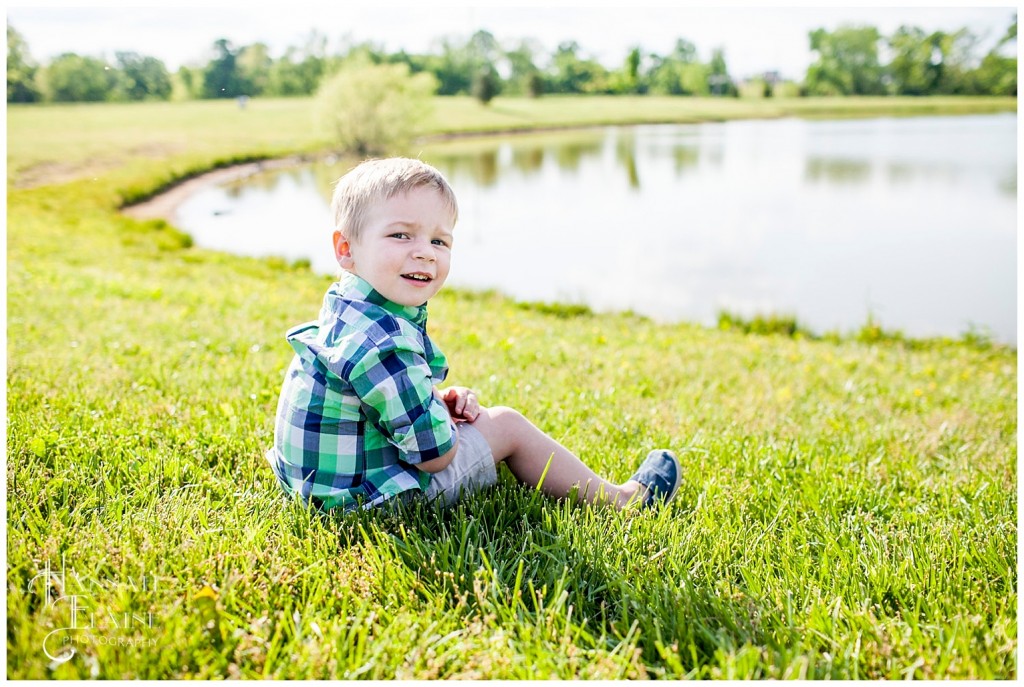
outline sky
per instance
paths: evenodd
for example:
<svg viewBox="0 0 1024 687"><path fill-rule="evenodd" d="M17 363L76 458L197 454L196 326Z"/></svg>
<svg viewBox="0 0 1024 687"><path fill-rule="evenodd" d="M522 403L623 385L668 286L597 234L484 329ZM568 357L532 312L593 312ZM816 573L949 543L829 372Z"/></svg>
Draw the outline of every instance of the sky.
<svg viewBox="0 0 1024 687"><path fill-rule="evenodd" d="M1013 4L986 3L988 7L904 3L904 8L880 4L842 7L818 2L813 7L721 2L710 8L680 3L536 3L448 4L364 3L253 2L242 3L150 2L26 2L8 4L7 21L25 38L32 58L43 64L64 51L113 59L115 51L131 51L160 58L172 71L182 64L206 64L214 40L226 38L237 47L260 41L268 44L272 57L280 57L288 46L301 45L314 29L327 36L329 50L339 49L345 41L370 41L389 51L427 52L435 48L442 37L463 41L478 29L488 30L507 48L528 37L537 40L545 57L565 40L576 40L583 55L593 57L609 67L619 67L633 45L662 55L671 51L679 37L694 43L700 60L709 61L713 49L723 47L730 73L738 79L775 69L785 78L801 79L814 56L809 51L808 32L819 27L832 30L844 24L875 26L886 36L905 23L930 31L967 28L980 39L980 55L1004 34L1018 8Z"/></svg>

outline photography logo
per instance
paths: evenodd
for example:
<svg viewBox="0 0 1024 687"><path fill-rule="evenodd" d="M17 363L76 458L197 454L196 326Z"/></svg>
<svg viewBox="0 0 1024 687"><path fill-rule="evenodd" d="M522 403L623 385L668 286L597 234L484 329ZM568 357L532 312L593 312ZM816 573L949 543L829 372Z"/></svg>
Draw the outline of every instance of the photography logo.
<svg viewBox="0 0 1024 687"><path fill-rule="evenodd" d="M132 612L103 607L97 602L97 595L116 596L141 592L156 592L157 578L149 575L115 580L80 574L74 567L70 568L62 555L60 569L54 569L48 559L28 584L28 593L39 593L44 602L42 616L55 626L42 640L42 651L56 666L73 658L80 647L87 645L155 646L155 639L148 637L138 638L140 628L147 633L154 627L153 612Z"/></svg>

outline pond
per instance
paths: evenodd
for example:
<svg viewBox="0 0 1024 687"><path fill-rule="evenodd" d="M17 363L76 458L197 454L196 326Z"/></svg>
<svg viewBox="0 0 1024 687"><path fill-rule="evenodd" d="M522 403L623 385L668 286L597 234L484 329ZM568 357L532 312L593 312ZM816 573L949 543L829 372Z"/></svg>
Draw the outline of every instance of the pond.
<svg viewBox="0 0 1024 687"><path fill-rule="evenodd" d="M1016 344L1016 114L821 121L793 119L604 128L484 139L463 139L421 148L413 153L444 171L459 197L460 207L449 286L498 290L520 300L586 304L596 311L632 311L662 321L689 321L713 325L722 310L745 318L760 314L791 315L813 332L853 332L872 319L885 328L916 337L957 336L973 331ZM200 245L247 254L310 260L314 270L333 274L329 204L331 184L353 164L338 160L255 175L238 182L204 188L179 205L174 221Z"/></svg>

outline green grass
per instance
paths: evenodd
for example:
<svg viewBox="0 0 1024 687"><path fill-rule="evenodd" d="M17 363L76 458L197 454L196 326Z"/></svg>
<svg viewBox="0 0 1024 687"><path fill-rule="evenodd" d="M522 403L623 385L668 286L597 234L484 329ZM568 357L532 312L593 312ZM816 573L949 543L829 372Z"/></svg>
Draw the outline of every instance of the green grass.
<svg viewBox="0 0 1024 687"><path fill-rule="evenodd" d="M486 108L470 98L439 98L436 116L431 131L440 133L473 131L526 130L534 128L639 123L719 121L742 118L770 118L790 116L836 118L841 117L891 116L980 113L1016 111L1016 98L801 98L757 100L642 96L546 96L535 100L495 98Z"/></svg>
<svg viewBox="0 0 1024 687"><path fill-rule="evenodd" d="M7 648L8 678L364 678L539 677L1015 678L1017 674L1017 351L970 341L912 342L885 336L822 340L657 323L630 315L595 315L582 308L515 303L496 294L443 291L431 306L431 331L452 362L451 382L478 388L484 403L513 405L612 479L626 479L647 450L664 445L678 450L688 474L676 503L666 511L631 516L584 509L542 497L509 479L447 512L420 506L403 511L321 516L283 499L265 462L280 381L290 356L282 332L315 314L328 281L302 266L196 250L173 226L124 218L116 210L128 191L158 188L171 173L261 152L315 149L315 140L276 129L255 142L204 119L168 120L111 138L109 168L73 181L24 187L33 165L59 151L9 149L8 225ZM46 635L71 624L69 601L46 606L41 571L64 560L69 574L49 580L53 595L79 595L79 629L51 636L51 654L72 634L78 654L57 666L42 653ZM37 119L12 108L8 141L46 140L43 107ZM163 144L175 127L190 134L180 149L147 156L139 146ZM70 165L93 165L73 147Z"/></svg>

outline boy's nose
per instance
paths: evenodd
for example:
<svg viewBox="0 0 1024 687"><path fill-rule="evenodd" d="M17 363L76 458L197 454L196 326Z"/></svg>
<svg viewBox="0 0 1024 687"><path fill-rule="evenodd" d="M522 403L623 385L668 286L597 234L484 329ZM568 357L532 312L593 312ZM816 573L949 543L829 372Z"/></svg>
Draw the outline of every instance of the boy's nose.
<svg viewBox="0 0 1024 687"><path fill-rule="evenodd" d="M415 259L422 260L435 261L435 256L432 247L428 244L417 244L414 249L413 256Z"/></svg>

